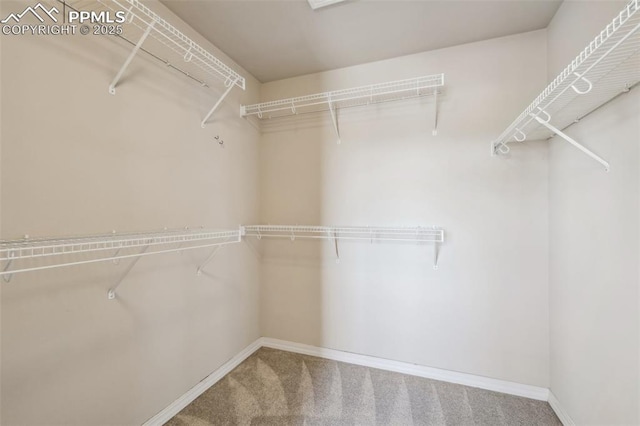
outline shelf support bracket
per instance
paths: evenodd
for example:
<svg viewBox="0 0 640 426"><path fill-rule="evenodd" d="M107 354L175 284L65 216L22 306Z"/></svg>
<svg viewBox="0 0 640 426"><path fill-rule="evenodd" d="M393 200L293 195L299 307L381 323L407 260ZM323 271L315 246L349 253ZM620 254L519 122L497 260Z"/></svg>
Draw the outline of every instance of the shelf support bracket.
<svg viewBox="0 0 640 426"><path fill-rule="evenodd" d="M204 128L208 120L211 116L217 109L236 84L238 80L238 78L234 79L228 79L226 87L228 88L225 91L215 104L206 115L201 123L201 127Z"/></svg>
<svg viewBox="0 0 640 426"><path fill-rule="evenodd" d="M333 102L332 102L330 98L329 101L330 113L332 121L337 138L337 144L341 144L341 140L339 130L337 118L337 110Z"/></svg>
<svg viewBox="0 0 640 426"><path fill-rule="evenodd" d="M156 21L152 21L148 26L143 34L129 55L119 71L114 78L109 86L109 93L115 96L116 90L116 86L119 81L126 70L135 56L150 33Z"/></svg>
<svg viewBox="0 0 640 426"><path fill-rule="evenodd" d="M587 155L604 166L605 171L609 171L610 167L609 163L602 158L585 147L546 121L532 114L533 117L542 125L546 127L557 135L559 136Z"/></svg>
<svg viewBox="0 0 640 426"><path fill-rule="evenodd" d="M436 136L438 132L437 128L438 122L438 93L437 88L434 92L434 127L432 133L433 136Z"/></svg>
<svg viewBox="0 0 640 426"><path fill-rule="evenodd" d="M197 269L197 275L200 276L202 275L204 269L208 263L212 261L219 250L222 246L216 246L214 250L211 253L201 264Z"/></svg>
<svg viewBox="0 0 640 426"><path fill-rule="evenodd" d="M108 290L108 300L112 300L116 298L116 290L121 284L125 278L133 268L145 252L148 250L149 246L147 245L142 248L138 254L140 255L134 259L127 268L121 276L117 282L115 286L114 286Z"/></svg>
<svg viewBox="0 0 640 426"><path fill-rule="evenodd" d="M433 269L436 270L438 269L438 263L440 244L437 242L435 242L434 245L434 260Z"/></svg>
<svg viewBox="0 0 640 426"><path fill-rule="evenodd" d="M9 255L9 259L4 267L2 271L3 273L3 279L6 283L10 282L13 275L14 274L6 274L6 273L9 269L10 268L13 261L12 257L14 257L14 253L10 251Z"/></svg>
<svg viewBox="0 0 640 426"><path fill-rule="evenodd" d="M334 235L333 233L334 238L334 242L336 258L336 264L339 264L340 262L340 258L338 246L338 239L337 232L334 231Z"/></svg>
<svg viewBox="0 0 640 426"><path fill-rule="evenodd" d="M114 253L112 257L115 258L112 260L113 264L118 265L120 261L121 260L117 258L121 250L121 248L118 248L115 253Z"/></svg>

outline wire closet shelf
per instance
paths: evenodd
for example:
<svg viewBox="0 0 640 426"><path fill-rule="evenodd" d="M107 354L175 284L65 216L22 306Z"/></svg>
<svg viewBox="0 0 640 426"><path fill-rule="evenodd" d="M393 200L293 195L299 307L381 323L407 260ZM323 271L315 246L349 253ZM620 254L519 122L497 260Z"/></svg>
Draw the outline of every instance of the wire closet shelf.
<svg viewBox="0 0 640 426"><path fill-rule="evenodd" d="M137 0L65 0L65 3L79 10L96 11L102 10L115 12L120 11L126 12L126 22L122 29L134 32L134 26L138 29L138 34L153 25L150 35L165 47L168 48L182 59L182 67L186 63L191 63L195 65L202 71L228 83L232 82L243 90L245 89L245 79L230 67L146 6ZM133 37L134 41L139 38Z"/></svg>
<svg viewBox="0 0 640 426"><path fill-rule="evenodd" d="M205 127L207 121L234 87L238 87L245 91L245 79L230 67L139 1L135 0L56 0L66 10L67 8L81 12L95 13L99 16L115 17L124 13L125 21L112 25L95 26L99 29L106 28L106 35L114 35L124 40L134 47L109 85L109 93L116 94L116 88L138 51L142 50L167 66L194 80L204 87L212 86L206 81L210 75L224 83L225 89L211 109L201 121L201 126Z"/></svg>
<svg viewBox="0 0 640 426"><path fill-rule="evenodd" d="M242 226L243 235L259 238L289 238L293 240L297 238L326 239L360 240L379 241L396 241L440 243L444 242L444 231L438 228L420 227L398 227L332 226L267 225Z"/></svg>
<svg viewBox="0 0 640 426"><path fill-rule="evenodd" d="M90 236L55 238L0 240L0 260L5 263L0 275L8 282L11 275L18 273L56 268L60 267L131 258L201 248L219 246L241 241L240 230L216 230L204 229L192 230L184 229L182 230L167 230L156 232L116 234L117 233ZM34 266L31 261L49 259L47 264ZM157 247L156 251L146 251L151 247ZM20 266L12 268L18 261ZM140 251L134 252L137 247Z"/></svg>
<svg viewBox="0 0 640 426"><path fill-rule="evenodd" d="M436 94L439 88L444 87L444 74L437 74L414 78L334 91L265 102L251 105L241 106L241 116L255 116L261 119L283 117L303 113L329 111L336 109L407 99Z"/></svg>
<svg viewBox="0 0 640 426"><path fill-rule="evenodd" d="M258 239L267 238L287 238L294 242L297 238L304 239L311 239L332 240L335 248L336 263L340 262L338 240L356 240L367 241L371 243L384 241L395 242L424 243L431 243L434 247L433 268L438 270L439 245L444 242L444 231L436 227L378 227L356 226L312 226L290 225L254 225L250 226L241 226L241 234L246 237L254 237Z"/></svg>
<svg viewBox="0 0 640 426"><path fill-rule="evenodd" d="M607 163L562 133L565 128L576 122L622 93L627 92L640 81L640 0L631 0L626 6L613 20L543 91L503 132L491 145L492 155L508 154L509 144L515 142L523 142L527 139L534 140L548 139L555 134L562 137L602 164L608 169Z"/></svg>

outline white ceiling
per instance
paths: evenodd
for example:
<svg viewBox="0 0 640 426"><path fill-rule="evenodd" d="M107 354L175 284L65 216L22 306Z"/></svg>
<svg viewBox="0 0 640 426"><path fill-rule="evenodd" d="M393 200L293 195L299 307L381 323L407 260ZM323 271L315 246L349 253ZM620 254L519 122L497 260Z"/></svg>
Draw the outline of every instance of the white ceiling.
<svg viewBox="0 0 640 426"><path fill-rule="evenodd" d="M161 0L165 5L262 82L266 82L466 43L546 28L562 0L352 0L313 11L306 0Z"/></svg>

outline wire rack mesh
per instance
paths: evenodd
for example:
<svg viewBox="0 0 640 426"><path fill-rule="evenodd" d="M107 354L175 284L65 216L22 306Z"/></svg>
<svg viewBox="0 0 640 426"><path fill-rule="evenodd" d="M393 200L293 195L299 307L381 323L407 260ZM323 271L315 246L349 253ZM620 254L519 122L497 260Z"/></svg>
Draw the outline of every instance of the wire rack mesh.
<svg viewBox="0 0 640 426"><path fill-rule="evenodd" d="M243 235L259 238L265 237L294 239L299 238L326 239L364 240L377 241L396 241L419 242L429 242L440 243L444 242L444 231L438 228L428 227L385 227L351 226L319 226L289 225L253 225L243 227Z"/></svg>
<svg viewBox="0 0 640 426"><path fill-rule="evenodd" d="M149 25L153 24L150 36L143 45L143 50L175 69L206 86L210 85L207 81L211 76L223 82L228 86L233 84L245 90L245 79L230 67L143 4L137 0L56 0L65 6L79 11L112 12L122 11L126 12L126 22L121 24L122 34L117 35L135 45Z"/></svg>
<svg viewBox="0 0 640 426"><path fill-rule="evenodd" d="M563 129L585 116L618 95L627 91L640 81L640 0L631 0L627 5L614 19L544 90L492 144L493 152L497 154L502 153L501 147L513 142L522 142L525 138L531 140L548 139L554 135L551 131L538 123L534 116L547 119L545 112L549 114L555 127Z"/></svg>
<svg viewBox="0 0 640 426"><path fill-rule="evenodd" d="M57 238L48 238L8 240L0 240L0 261L12 261L37 258L52 257L74 254L123 250L141 247L167 245L182 245L180 249L187 249L191 248L190 244L205 243L212 245L219 243L224 243L240 239L240 230L215 230L199 229L197 230L166 230L155 232L146 232L119 234L110 234Z"/></svg>
<svg viewBox="0 0 640 426"><path fill-rule="evenodd" d="M256 116L260 118L274 118L293 115L300 113L318 112L330 110L332 106L336 108L344 108L414 98L433 94L440 88L444 86L444 74L439 74L389 82L303 96L272 101L251 105L241 106L241 116Z"/></svg>

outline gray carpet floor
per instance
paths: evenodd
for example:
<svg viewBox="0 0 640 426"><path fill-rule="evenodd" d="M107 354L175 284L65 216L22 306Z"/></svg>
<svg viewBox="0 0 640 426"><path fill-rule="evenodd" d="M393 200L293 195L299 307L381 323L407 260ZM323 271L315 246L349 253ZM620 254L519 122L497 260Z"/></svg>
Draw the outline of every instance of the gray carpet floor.
<svg viewBox="0 0 640 426"><path fill-rule="evenodd" d="M563 426L548 403L515 396L396 373L277 350L261 348L169 421L168 426L245 425L395 425L403 426L420 425L526 425Z"/></svg>

